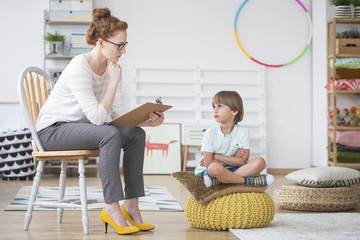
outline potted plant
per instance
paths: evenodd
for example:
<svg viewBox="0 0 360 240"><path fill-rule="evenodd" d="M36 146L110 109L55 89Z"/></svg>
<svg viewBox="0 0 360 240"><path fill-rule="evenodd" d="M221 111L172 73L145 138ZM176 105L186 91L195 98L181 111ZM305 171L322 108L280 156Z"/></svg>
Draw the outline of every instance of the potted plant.
<svg viewBox="0 0 360 240"><path fill-rule="evenodd" d="M350 0L351 4L353 4L354 8L354 16L355 18L359 18L360 16L360 0Z"/></svg>
<svg viewBox="0 0 360 240"><path fill-rule="evenodd" d="M337 33L336 34L336 54L360 54L360 33L356 28L352 28L352 29Z"/></svg>
<svg viewBox="0 0 360 240"><path fill-rule="evenodd" d="M63 53L64 48L64 44L66 37L66 36L57 31L56 30L54 34L48 32L46 33L45 40L47 44L47 55L62 55Z"/></svg>
<svg viewBox="0 0 360 240"><path fill-rule="evenodd" d="M335 6L336 16L338 18L342 17L345 18L350 18L351 16L351 10L350 1L352 0L328 0L330 4Z"/></svg>

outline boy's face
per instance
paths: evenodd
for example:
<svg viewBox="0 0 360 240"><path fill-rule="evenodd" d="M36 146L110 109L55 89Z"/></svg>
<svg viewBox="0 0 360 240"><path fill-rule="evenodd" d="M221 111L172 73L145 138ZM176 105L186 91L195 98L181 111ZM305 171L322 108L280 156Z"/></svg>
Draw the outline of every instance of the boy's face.
<svg viewBox="0 0 360 240"><path fill-rule="evenodd" d="M234 119L238 112L239 111L232 111L230 107L224 104L219 103L213 105L214 119L215 117L216 122L224 124L227 123L234 123Z"/></svg>

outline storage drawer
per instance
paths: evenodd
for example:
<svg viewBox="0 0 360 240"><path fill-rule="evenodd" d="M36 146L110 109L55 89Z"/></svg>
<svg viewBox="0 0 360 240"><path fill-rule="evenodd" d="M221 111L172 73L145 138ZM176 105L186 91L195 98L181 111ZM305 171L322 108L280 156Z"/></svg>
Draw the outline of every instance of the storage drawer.
<svg viewBox="0 0 360 240"><path fill-rule="evenodd" d="M55 0L51 0L50 3L50 11L92 11L92 0L82 0L84 1L76 0L77 1L71 0L61 0L63 1Z"/></svg>
<svg viewBox="0 0 360 240"><path fill-rule="evenodd" d="M91 13L86 11L51 11L49 16L49 20L52 21L91 21Z"/></svg>
<svg viewBox="0 0 360 240"><path fill-rule="evenodd" d="M336 54L360 54L360 39L336 39Z"/></svg>

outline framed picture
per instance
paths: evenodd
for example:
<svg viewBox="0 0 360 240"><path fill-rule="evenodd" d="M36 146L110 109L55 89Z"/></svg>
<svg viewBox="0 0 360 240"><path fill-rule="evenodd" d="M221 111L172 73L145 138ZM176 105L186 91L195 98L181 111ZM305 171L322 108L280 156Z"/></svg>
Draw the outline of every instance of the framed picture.
<svg viewBox="0 0 360 240"><path fill-rule="evenodd" d="M180 124L163 124L157 127L143 127L146 133L146 138L144 158L144 174L170 174L177 171L181 171L181 131Z"/></svg>

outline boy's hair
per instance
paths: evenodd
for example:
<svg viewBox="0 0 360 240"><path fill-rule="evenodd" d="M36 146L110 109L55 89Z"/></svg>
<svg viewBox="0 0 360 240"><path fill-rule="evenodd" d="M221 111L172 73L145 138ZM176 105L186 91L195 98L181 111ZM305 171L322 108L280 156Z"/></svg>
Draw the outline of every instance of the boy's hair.
<svg viewBox="0 0 360 240"><path fill-rule="evenodd" d="M212 105L219 104L224 104L228 106L229 106L232 111L238 111L238 112L234 119L234 124L236 124L242 120L244 115L243 104L242 100L239 94L235 91L220 91L213 97L212 101Z"/></svg>

